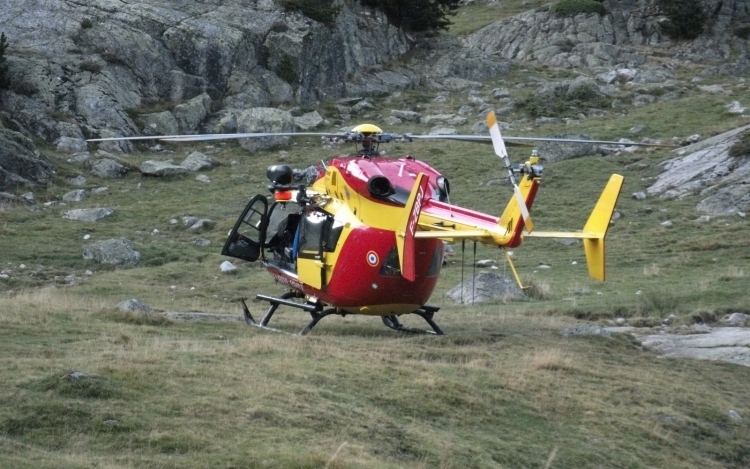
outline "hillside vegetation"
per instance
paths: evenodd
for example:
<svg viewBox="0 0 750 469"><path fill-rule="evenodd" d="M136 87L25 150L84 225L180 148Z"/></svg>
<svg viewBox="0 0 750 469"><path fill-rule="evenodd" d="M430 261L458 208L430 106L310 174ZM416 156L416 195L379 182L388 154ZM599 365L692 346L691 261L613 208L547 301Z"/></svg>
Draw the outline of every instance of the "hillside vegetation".
<svg viewBox="0 0 750 469"><path fill-rule="evenodd" d="M659 163L675 155L667 150L643 150L606 156L590 156L548 164L532 214L538 230L581 229L610 173L624 174L626 182L607 241L607 283L588 279L582 246L530 239L513 253L522 280L545 292L541 299L457 306L444 293L474 272L474 247L457 245L430 303L442 307L435 317L447 336L402 335L365 316L327 317L306 337L264 332L241 323L237 298L284 292L259 265L241 263L233 276L219 272L223 240L250 196L266 192L265 167L281 162L300 169L348 149L322 147L317 138L296 138L288 148L250 154L234 142L188 145L167 144L168 155L142 151L123 157L133 167L151 158L179 160L195 149L211 155L215 163L205 184L188 175L157 179L132 172L120 179L99 179L87 173L87 188L106 186L107 190L76 204L60 202L72 188L67 179L81 173L81 165L50 149L57 171L55 183L34 193L34 205L0 205L0 270L12 271L0 286L0 467L19 468L604 468L744 468L750 466L750 368L718 362L659 358L629 335L563 336L561 330L575 326L607 325L620 318L654 332L665 322L685 334L693 324L716 325L728 311L750 313L747 290L750 254L747 218L732 215L697 223L696 196L680 200L634 199L631 194L645 190L662 170ZM602 139L623 138L637 124L648 124L649 137L667 142L694 134L714 135L747 123L745 117L725 113L725 97L700 92L690 83L674 100L614 111L606 109L585 120L535 122L519 108L512 117L529 123L503 132L509 135L583 133ZM440 169L452 183L451 203L496 214L512 195L508 186L486 184L507 174L488 146L451 143L391 143L386 155L410 154ZM142 256L137 268L116 269L82 260L83 245L115 237L127 237ZM525 66L486 87L518 87L519 99L532 96L531 80L570 78L571 72ZM377 108L360 118L376 123L392 109L433 105L434 94L416 90L374 102ZM95 223L62 219L68 209L110 206L116 214ZM309 319L304 313L279 310L276 326L287 332L298 331ZM701 84L723 83L737 100L750 103L746 82L718 75ZM214 220L216 228L197 233L169 221L190 215ZM156 308L155 314L124 313L115 305L133 297ZM475 259L497 259L500 273L509 273L501 251L479 246ZM168 312L215 313L214 319L186 321L162 316ZM512 147L512 161L524 161L530 150ZM457 107L466 96L455 93L445 106ZM685 84L695 70L675 70ZM248 301L253 313L265 310L265 304ZM211 241L207 247L194 244L197 237ZM429 130L416 123L413 131Z"/></svg>

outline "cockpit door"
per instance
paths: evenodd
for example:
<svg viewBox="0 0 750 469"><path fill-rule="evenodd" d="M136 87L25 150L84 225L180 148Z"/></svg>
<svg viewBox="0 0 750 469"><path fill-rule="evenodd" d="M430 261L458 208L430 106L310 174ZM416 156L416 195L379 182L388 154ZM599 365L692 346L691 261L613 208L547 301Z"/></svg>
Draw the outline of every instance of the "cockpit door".
<svg viewBox="0 0 750 469"><path fill-rule="evenodd" d="M266 197L262 195L256 195L248 204L237 221L228 238L220 254L241 259L252 262L257 261L261 254L261 249L265 240L267 220L268 201Z"/></svg>
<svg viewBox="0 0 750 469"><path fill-rule="evenodd" d="M324 248L332 220L331 218L324 213L316 211L311 211L306 214L301 221L300 231L298 235L297 266L299 280L317 289L321 289L325 283L325 252Z"/></svg>

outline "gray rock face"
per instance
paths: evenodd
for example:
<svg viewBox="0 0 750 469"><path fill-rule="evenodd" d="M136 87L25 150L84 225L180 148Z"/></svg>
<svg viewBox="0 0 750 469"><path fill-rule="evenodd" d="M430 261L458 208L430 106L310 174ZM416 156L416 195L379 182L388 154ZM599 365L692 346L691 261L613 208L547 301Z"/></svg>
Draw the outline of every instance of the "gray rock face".
<svg viewBox="0 0 750 469"><path fill-rule="evenodd" d="M481 272L472 279L466 280L445 294L458 304L472 304L495 300L506 300L526 297L513 279L497 274L490 272Z"/></svg>
<svg viewBox="0 0 750 469"><path fill-rule="evenodd" d="M746 58L748 53L748 41L733 35L731 25L750 16L750 6L743 0L703 0L708 16L708 30L697 39L687 42L674 43L662 33L659 23L665 17L654 13L653 3L648 0L608 0L604 2L608 11L606 15L590 14L580 14L572 17L553 14L543 7L491 24L468 36L465 41L468 46L490 54L495 54L508 59L537 62L559 67L588 68L610 66L620 63L638 65L645 64L647 57L641 46L657 47L679 59L699 62L727 60L735 54Z"/></svg>
<svg viewBox="0 0 750 469"><path fill-rule="evenodd" d="M122 267L132 266L138 263L140 259L140 253L132 248L131 242L126 239L109 239L83 247L83 258L87 260L92 260L103 264L107 264Z"/></svg>
<svg viewBox="0 0 750 469"><path fill-rule="evenodd" d="M704 334L678 335L667 334L649 335L636 335L644 347L656 350L664 357L679 358L689 358L725 361L750 367L750 330L736 327L727 327L725 328L715 328Z"/></svg>
<svg viewBox="0 0 750 469"><path fill-rule="evenodd" d="M0 192L24 186L33 186L46 184L54 173L53 168L48 159L36 150L31 140L18 133L0 127Z"/></svg>
<svg viewBox="0 0 750 469"><path fill-rule="evenodd" d="M111 215L115 213L112 209L102 208L94 208L92 209L76 209L67 211L62 218L79 221L96 221Z"/></svg>
<svg viewBox="0 0 750 469"><path fill-rule="evenodd" d="M170 110L174 121L165 114L137 119L145 123L147 132L171 134L176 120L180 131L195 132L213 100L221 100L223 109L243 109L292 102L306 103L345 93L346 78L365 68L387 63L408 50L407 35L387 23L384 15L352 2L344 2L333 27L327 27L297 13L283 11L276 2L205 0L170 2L147 0L123 4L106 0L71 2L32 0L5 0L0 11L0 28L13 43L7 54L11 81L25 81L27 95L3 90L3 101L15 121L50 143L61 137L79 138L83 127L92 135L106 136L104 129L116 135L132 135L142 132L125 110L144 108L153 103L183 102ZM383 72L380 79L402 87L414 82L397 73ZM60 128L59 122L78 122L70 128ZM65 117L58 122L49 111Z"/></svg>
<svg viewBox="0 0 750 469"><path fill-rule="evenodd" d="M649 194L671 199L679 199L699 193L701 200L697 205L696 209L712 215L729 215L747 211L750 207L750 188L746 183L750 178L750 158L737 158L729 156L728 151L744 132L750 131L750 124L674 151L679 156L661 163L665 171L659 175L655 183L646 190Z"/></svg>

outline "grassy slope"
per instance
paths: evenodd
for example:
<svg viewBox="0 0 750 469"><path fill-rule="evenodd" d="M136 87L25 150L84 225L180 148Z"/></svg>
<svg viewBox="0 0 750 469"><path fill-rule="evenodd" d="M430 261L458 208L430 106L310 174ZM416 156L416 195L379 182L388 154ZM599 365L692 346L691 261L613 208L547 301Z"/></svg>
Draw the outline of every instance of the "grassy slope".
<svg viewBox="0 0 750 469"><path fill-rule="evenodd" d="M265 190L265 167L280 160L278 151L250 155L229 143L220 145L209 185L187 176L167 180L131 175L117 181L99 181L87 174L92 187L105 184L110 189L74 207L112 207L117 214L93 224L61 219L70 206L50 205L33 212L21 206L0 209L1 266L15 273L0 286L0 467L32 468L337 467L341 468L580 467L741 468L750 464L750 407L747 391L750 369L721 363L658 359L627 338L561 337L559 330L582 319L602 320L624 316L643 324L656 324L672 313L677 323L716 319L727 309L747 311L748 222L738 217L716 218L706 224L696 223L695 199L634 201L629 194L646 189L668 152L647 152L603 158L589 157L549 165L533 213L538 229L580 229L595 198L612 171L626 175L626 185L618 209L623 215L608 236L609 281L601 285L586 278L581 247L532 240L514 252L522 278L550 289L547 299L464 307L452 305L442 295L462 278L460 253L444 271L433 302L443 307L437 317L447 337L402 336L385 328L375 318L327 318L306 338L264 333L235 322L169 322L129 317L113 310L118 302L135 297L164 311L238 312L234 297L281 292L256 265L241 265L238 275L224 277L218 272L220 244L249 196ZM686 86L680 99L565 126L555 123L532 132L577 131L604 138L622 137L636 123L648 123L650 136L666 139L698 133L713 134L745 123L723 115L724 97L706 96ZM410 153L439 167L452 182L454 203L497 212L510 195L505 186L488 186L483 183L504 173L487 147L424 143L392 146L388 154ZM131 239L143 256L142 267L117 271L86 263L80 258L83 244L120 235ZM284 162L299 168L332 154L315 143L301 141L290 148ZM59 159L59 182L35 196L42 201L55 200L71 189L63 180L81 170ZM191 233L168 221L185 215L213 218L218 226L204 233ZM303 314L278 314L275 326L296 331L306 322ZM732 82L734 100L750 101L746 86ZM91 375L80 382L61 378L75 369ZM480 247L476 257L501 259L497 250ZM471 275L472 248L467 249L464 276ZM213 242L203 249L191 243L200 236ZM522 161L527 151L512 149L513 160ZM174 147L177 161L192 148ZM727 417L730 408L744 417L738 422ZM141 154L127 157L135 163L153 156ZM71 273L79 278L72 287L63 279ZM541 261L553 266L548 270L535 269ZM405 101L425 98L406 93ZM35 288L53 282L58 288Z"/></svg>

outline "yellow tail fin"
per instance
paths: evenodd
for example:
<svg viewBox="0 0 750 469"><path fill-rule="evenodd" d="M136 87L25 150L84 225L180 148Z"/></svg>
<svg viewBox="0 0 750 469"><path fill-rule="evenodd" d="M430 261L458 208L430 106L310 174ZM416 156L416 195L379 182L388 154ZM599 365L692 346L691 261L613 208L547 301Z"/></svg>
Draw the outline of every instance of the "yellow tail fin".
<svg viewBox="0 0 750 469"><path fill-rule="evenodd" d="M624 180L622 175L613 174L601 195L586 224L585 224L583 232L586 236L583 241L589 274L594 278L604 282L606 276L605 271L605 238Z"/></svg>

